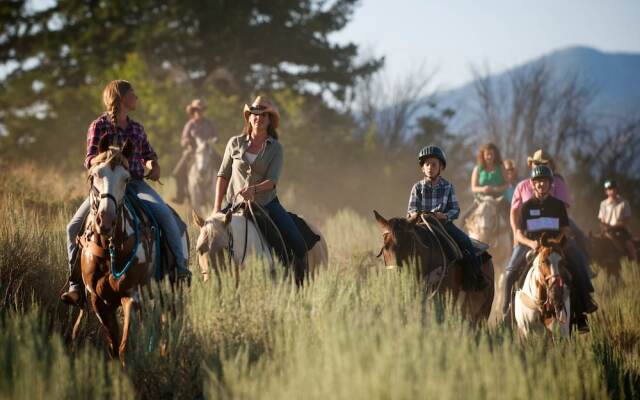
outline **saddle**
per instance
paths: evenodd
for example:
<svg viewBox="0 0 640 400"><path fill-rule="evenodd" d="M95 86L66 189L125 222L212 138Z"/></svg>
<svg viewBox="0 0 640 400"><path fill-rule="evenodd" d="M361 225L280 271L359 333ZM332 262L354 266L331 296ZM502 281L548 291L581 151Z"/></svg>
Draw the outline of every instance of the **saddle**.
<svg viewBox="0 0 640 400"><path fill-rule="evenodd" d="M450 264L463 258L462 252L459 246L447 232L440 221L432 215L423 215L424 219L415 226L419 229L422 235L430 236L434 235L443 248L444 253L448 263ZM475 239L470 238L474 248L475 255L481 258L483 263L491 258L490 254L487 252L489 245Z"/></svg>
<svg viewBox="0 0 640 400"><path fill-rule="evenodd" d="M292 248L290 244L271 220L261 207L251 207L251 211L247 209L245 203L242 203L233 210L240 210L247 219L251 220L266 240L270 248L278 257L284 265L290 264L294 257ZM288 212L302 236L305 242L307 250L313 248L317 242L321 240L321 237L313 232L305 220L294 213Z"/></svg>

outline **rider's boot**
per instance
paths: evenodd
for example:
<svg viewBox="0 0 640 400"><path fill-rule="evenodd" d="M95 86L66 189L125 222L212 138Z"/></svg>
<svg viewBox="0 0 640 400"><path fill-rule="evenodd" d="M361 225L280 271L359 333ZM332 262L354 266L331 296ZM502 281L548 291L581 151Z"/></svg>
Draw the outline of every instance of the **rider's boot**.
<svg viewBox="0 0 640 400"><path fill-rule="evenodd" d="M576 327L580 333L588 333L590 330L588 323L588 320L586 314L582 313L578 315L577 314L575 324L576 322Z"/></svg>
<svg viewBox="0 0 640 400"><path fill-rule="evenodd" d="M176 277L178 282L183 282L190 286L191 282L192 274L190 270L188 269L187 262L185 261L181 263L177 263L176 272Z"/></svg>
<svg viewBox="0 0 640 400"><path fill-rule="evenodd" d="M593 299L592 295L587 293L584 297L583 299L584 307L584 312L588 314L595 312L598 308L598 306L594 299Z"/></svg>
<svg viewBox="0 0 640 400"><path fill-rule="evenodd" d="M80 306L82 302L82 293L83 285L81 275L79 257L75 257L77 258L72 263L71 273L68 281L69 287L68 291L64 292L60 297L60 299L63 303L74 306Z"/></svg>
<svg viewBox="0 0 640 400"><path fill-rule="evenodd" d="M308 258L306 252L305 255L301 257L297 256L294 259L293 265L296 285L300 287L303 286L304 282L305 275L308 269Z"/></svg>

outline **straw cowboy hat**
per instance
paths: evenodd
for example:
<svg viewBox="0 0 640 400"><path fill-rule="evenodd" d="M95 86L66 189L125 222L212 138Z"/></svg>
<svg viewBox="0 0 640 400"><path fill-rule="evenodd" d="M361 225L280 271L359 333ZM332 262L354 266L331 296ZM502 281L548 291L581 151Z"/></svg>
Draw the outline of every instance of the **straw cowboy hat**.
<svg viewBox="0 0 640 400"><path fill-rule="evenodd" d="M273 128L278 128L280 116L278 111L276 107L269 99L264 96L258 96L251 105L245 104L243 112L244 118L247 122L250 114L257 114L268 113L270 114L271 122Z"/></svg>
<svg viewBox="0 0 640 400"><path fill-rule="evenodd" d="M187 113L191 114L194 110L197 110L202 111L206 109L206 105L203 100L199 99L194 99L186 108Z"/></svg>
<svg viewBox="0 0 640 400"><path fill-rule="evenodd" d="M529 165L534 164L553 164L553 160L551 156L545 151L542 149L538 149L538 150L534 152L533 156L529 156L527 159Z"/></svg>

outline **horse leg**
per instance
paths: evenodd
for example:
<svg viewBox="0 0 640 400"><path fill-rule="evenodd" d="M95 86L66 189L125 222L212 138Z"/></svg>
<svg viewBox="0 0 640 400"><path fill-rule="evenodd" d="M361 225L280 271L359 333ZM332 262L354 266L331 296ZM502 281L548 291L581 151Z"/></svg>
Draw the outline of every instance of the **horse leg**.
<svg viewBox="0 0 640 400"><path fill-rule="evenodd" d="M119 330L115 312L116 308L110 305L106 304L95 295L91 295L92 306L103 328L103 330L107 339L108 351L110 358L116 358L116 350L119 346Z"/></svg>
<svg viewBox="0 0 640 400"><path fill-rule="evenodd" d="M84 315L84 309L82 306L80 309L72 330L72 341L75 341L78 336L80 324L82 319Z"/></svg>
<svg viewBox="0 0 640 400"><path fill-rule="evenodd" d="M134 303L133 297L122 297L121 300L122 308L123 306L124 318L122 336L119 347L119 354L120 360L123 366L125 366L125 356L129 333L130 324L131 316L131 310Z"/></svg>

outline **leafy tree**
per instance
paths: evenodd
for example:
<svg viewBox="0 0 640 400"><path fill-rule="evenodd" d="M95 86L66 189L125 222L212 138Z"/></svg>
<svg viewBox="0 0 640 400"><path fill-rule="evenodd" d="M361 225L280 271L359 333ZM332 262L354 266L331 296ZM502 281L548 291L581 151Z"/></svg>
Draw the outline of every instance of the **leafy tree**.
<svg viewBox="0 0 640 400"><path fill-rule="evenodd" d="M3 149L34 157L40 156L44 145L48 143L43 128L55 139L53 144L77 143L77 136L99 110L100 101L93 101L107 81L117 78L129 79L148 96L169 96L164 108L147 108L150 115L160 116L157 124L164 137L180 128L174 120L178 117L167 114L169 108L180 110L190 96L208 97L213 94L246 99L254 93L290 90L296 94L344 100L345 91L358 77L371 73L381 65L382 60L370 59L357 64L357 47L352 44L334 44L329 39L330 34L344 28L351 16L357 0L339 0L328 2L320 0L218 1L187 0L162 2L147 0L131 1L59 0L49 7L36 9L27 0L14 0L0 3L0 62L8 73L0 83L0 127L5 135L0 138ZM132 56L136 57L137 71L145 71L136 81L128 74Z"/></svg>

